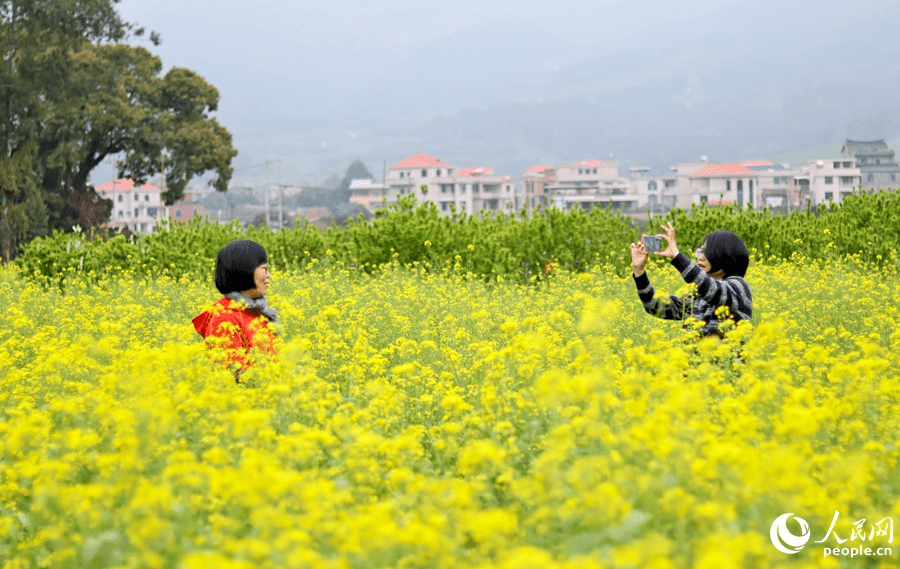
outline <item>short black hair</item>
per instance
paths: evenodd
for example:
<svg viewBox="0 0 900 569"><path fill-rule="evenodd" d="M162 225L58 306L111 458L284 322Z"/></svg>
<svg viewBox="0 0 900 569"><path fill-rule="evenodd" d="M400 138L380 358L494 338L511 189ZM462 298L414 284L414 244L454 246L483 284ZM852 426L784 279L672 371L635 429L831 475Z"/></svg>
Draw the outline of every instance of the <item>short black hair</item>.
<svg viewBox="0 0 900 569"><path fill-rule="evenodd" d="M749 252L743 240L736 234L727 230L718 230L707 235L704 239L705 247L704 256L709 261L712 272L722 269L726 277L731 276L744 277L749 264Z"/></svg>
<svg viewBox="0 0 900 569"><path fill-rule="evenodd" d="M267 254L263 246L251 240L238 240L230 243L221 249L217 255L215 273L215 286L223 295L232 292L238 292L252 289L256 287L254 276L257 267L267 263Z"/></svg>

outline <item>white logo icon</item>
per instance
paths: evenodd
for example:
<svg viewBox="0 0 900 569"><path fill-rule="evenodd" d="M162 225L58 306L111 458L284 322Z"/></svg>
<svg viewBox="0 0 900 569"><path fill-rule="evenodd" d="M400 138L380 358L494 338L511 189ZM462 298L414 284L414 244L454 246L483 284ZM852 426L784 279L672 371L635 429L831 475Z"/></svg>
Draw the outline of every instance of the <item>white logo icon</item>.
<svg viewBox="0 0 900 569"><path fill-rule="evenodd" d="M793 554L800 551L810 538L810 530L806 521L798 516L794 518L800 525L801 535L794 535L787 527L788 519L794 514L790 513L786 513L776 518L771 527L770 536L773 545L780 551L787 554Z"/></svg>

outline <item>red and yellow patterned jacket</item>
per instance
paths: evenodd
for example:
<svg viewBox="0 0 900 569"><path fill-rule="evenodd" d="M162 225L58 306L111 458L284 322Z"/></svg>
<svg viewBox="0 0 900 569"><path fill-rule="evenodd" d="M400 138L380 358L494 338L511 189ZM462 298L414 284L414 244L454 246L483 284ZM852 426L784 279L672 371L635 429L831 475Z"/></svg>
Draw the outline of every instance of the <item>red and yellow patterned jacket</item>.
<svg viewBox="0 0 900 569"><path fill-rule="evenodd" d="M267 318L255 314L239 303L227 298L223 298L213 304L210 310L202 313L192 319L195 329L206 341L210 348L224 350L224 359L217 360L227 366L235 365L239 370L247 370L255 363L257 354L265 354L271 357L277 355L276 338Z"/></svg>

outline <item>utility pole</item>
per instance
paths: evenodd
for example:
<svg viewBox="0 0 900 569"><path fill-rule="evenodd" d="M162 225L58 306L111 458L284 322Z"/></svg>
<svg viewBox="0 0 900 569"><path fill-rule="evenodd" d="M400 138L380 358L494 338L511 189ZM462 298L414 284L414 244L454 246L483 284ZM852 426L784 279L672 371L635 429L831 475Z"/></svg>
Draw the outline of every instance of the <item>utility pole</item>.
<svg viewBox="0 0 900 569"><path fill-rule="evenodd" d="M284 220L283 197L283 191L284 187L281 183L281 161L279 158L278 163L278 177L279 199L279 232L284 226Z"/></svg>
<svg viewBox="0 0 900 569"><path fill-rule="evenodd" d="M268 160L264 163L266 168L264 194L265 192L265 217L266 225L271 228L271 220L269 202L270 185L269 182L269 165L277 163L279 164L278 176L280 181L280 168L281 158L276 160Z"/></svg>
<svg viewBox="0 0 900 569"><path fill-rule="evenodd" d="M265 222L267 227L270 227L269 197L269 166L272 162L267 160L265 163L265 177L264 188L263 188L265 196L264 198L265 210Z"/></svg>

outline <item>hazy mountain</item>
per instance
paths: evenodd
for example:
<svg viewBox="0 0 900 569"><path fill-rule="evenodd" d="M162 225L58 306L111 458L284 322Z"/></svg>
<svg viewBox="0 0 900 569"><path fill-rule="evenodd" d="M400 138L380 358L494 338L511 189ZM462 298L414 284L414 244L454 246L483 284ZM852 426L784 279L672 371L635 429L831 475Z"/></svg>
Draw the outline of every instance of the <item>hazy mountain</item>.
<svg viewBox="0 0 900 569"><path fill-rule="evenodd" d="M323 44L320 20L313 18L303 31L305 51L260 59L257 93L267 77L280 77L280 87L237 108L224 89L222 123L233 130L240 153L235 162L235 180L263 177L260 163L280 157L279 182L320 184L358 158L379 178L384 168L416 152L428 152L458 166L492 165L496 172L518 178L526 167L542 162L556 163L614 155L626 175L628 166L664 166L708 156L713 162L780 156L839 143L845 138L893 138L900 135L900 42L892 41L900 20L900 4L886 0L852 3L823 0L748 0L730 3L711 11L708 0L686 0L675 3L613 2L599 2L586 6L522 2L521 8L485 8L480 18L443 4L418 8L410 1L394 11L346 12L339 34ZM329 62L335 53L347 56L340 65ZM247 78L227 77L228 89ZM279 113L262 114L269 104ZM320 70L333 66L327 80Z"/></svg>

